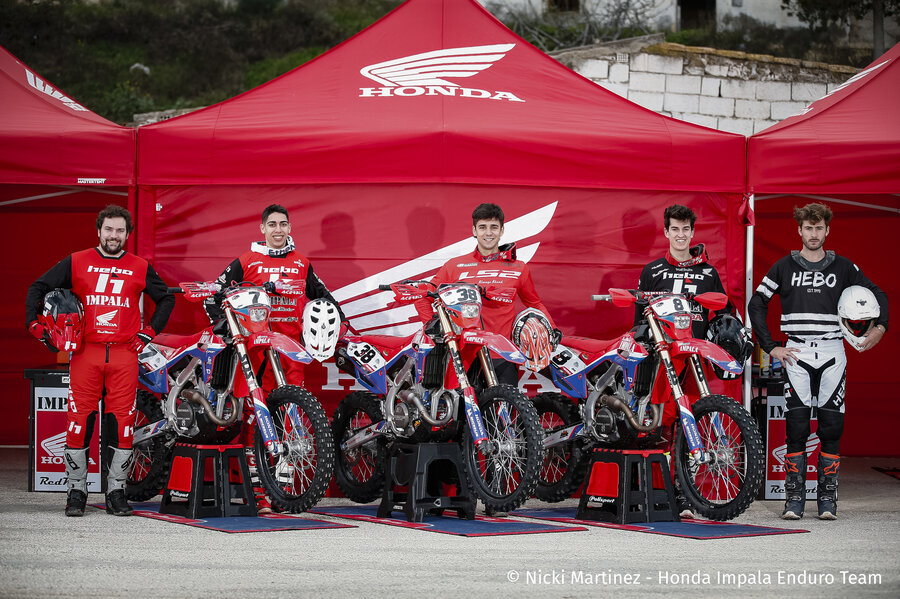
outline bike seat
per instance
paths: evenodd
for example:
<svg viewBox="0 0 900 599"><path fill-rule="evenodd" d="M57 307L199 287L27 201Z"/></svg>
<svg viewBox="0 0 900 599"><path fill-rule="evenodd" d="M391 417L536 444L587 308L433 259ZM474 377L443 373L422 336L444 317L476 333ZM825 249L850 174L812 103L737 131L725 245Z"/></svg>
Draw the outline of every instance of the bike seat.
<svg viewBox="0 0 900 599"><path fill-rule="evenodd" d="M363 340L375 346L393 351L395 351L403 348L410 344L415 334L402 337L386 335L366 335Z"/></svg>
<svg viewBox="0 0 900 599"><path fill-rule="evenodd" d="M578 351L593 354L602 353L609 349L614 340L598 340L589 338L573 336L564 336L561 341L562 345Z"/></svg>
<svg viewBox="0 0 900 599"><path fill-rule="evenodd" d="M193 345L199 340L203 333L203 330L194 334L188 335L180 335L176 334L162 333L154 337L152 342L158 346L163 346L176 349Z"/></svg>

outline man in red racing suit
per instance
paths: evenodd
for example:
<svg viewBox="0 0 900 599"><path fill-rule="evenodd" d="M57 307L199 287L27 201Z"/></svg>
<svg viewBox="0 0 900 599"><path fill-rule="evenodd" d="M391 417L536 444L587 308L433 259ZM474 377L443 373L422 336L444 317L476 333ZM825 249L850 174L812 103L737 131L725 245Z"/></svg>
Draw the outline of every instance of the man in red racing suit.
<svg viewBox="0 0 900 599"><path fill-rule="evenodd" d="M138 381L138 355L146 344L163 329L176 302L166 285L146 260L126 252L123 247L134 226L130 213L122 207L110 205L98 214L96 222L99 246L68 255L29 286L26 301L26 318L29 330L40 340L43 335L42 326L36 320L45 294L55 288L70 288L83 303L84 315L83 344L71 356L65 456L68 485L66 516L83 516L87 495L88 444L94 427L99 399L105 388L104 410L110 422L108 444L112 449L107 478L106 509L109 514L124 516L133 514L125 496L124 487L131 462L133 435L135 394ZM142 328L139 298L144 292L157 304L148 325Z"/></svg>
<svg viewBox="0 0 900 599"><path fill-rule="evenodd" d="M495 204L481 204L472 212L473 226L472 233L478 245L473 253L449 260L442 266L432 280L435 285L456 282L473 283L485 288L513 288L524 305L540 310L555 327L535 288L528 265L522 261L516 260L514 244L498 245L503 232L504 216L501 208ZM485 330L509 337L516 314L516 305L509 303L487 301L483 304L482 313ZM516 386L519 378L515 365L499 358L494 363L499 382ZM433 316L430 298L416 302L416 309L423 322L428 322Z"/></svg>
<svg viewBox="0 0 900 599"><path fill-rule="evenodd" d="M280 279L305 281L305 293L301 296L271 295L272 310L270 325L273 331L285 334L296 340L301 340L303 309L308 300L323 298L333 302L340 314L341 322L345 320L337 302L316 274L309 260L297 251L290 235L291 229L287 208L274 204L263 209L260 230L265 237L265 242L253 242L250 249L229 264L216 281L225 286L247 282L259 285ZM271 506L258 480L253 446L254 430L254 414L251 402L245 402L240 440L244 446L250 467L257 499L257 508L260 513L271 512ZM304 381L304 364L283 359L282 364L286 380L291 384L302 386ZM267 395L277 386L272 369L263 366L262 388ZM208 304L207 309L213 319L217 309Z"/></svg>

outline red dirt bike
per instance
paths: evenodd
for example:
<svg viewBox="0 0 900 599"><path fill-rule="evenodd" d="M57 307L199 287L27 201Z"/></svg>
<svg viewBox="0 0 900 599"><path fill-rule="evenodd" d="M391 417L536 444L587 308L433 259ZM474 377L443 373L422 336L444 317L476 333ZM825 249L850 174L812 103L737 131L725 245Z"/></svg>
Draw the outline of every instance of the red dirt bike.
<svg viewBox="0 0 900 599"><path fill-rule="evenodd" d="M133 462L125 490L130 500L141 501L157 495L166 483L171 466L173 445L177 442L221 444L230 442L239 433L244 402L252 401L256 427L254 450L260 480L273 504L284 511L299 512L309 509L324 495L331 478L334 460L333 443L327 417L318 400L304 388L287 384L280 359L309 363L314 359L298 341L269 329L270 293L301 296L306 282L278 280L261 287L244 285L223 290L214 282L180 283L187 300L198 302L220 293L225 321L193 335L158 334L139 356L140 366L134 444ZM264 355L278 385L266 398L256 374Z"/></svg>
<svg viewBox="0 0 900 599"><path fill-rule="evenodd" d="M584 479L588 450L592 446L619 448L645 447L658 444L670 433L662 418L667 405L676 414L674 441L671 445L676 480L686 498L701 516L715 520L732 520L751 504L762 482L764 471L764 449L758 426L741 405L729 397L711 394L701 361L702 359L729 373L740 374L744 367L718 345L691 336L691 300L713 311L725 307L728 298L722 293L706 293L691 297L677 294L611 288L609 295L594 295L591 299L611 302L618 307L643 306L643 320L637 328L610 342L576 337L564 337L553 353L549 368L554 384L569 397L556 393L540 393L534 401L546 434L544 442L545 456L535 496L546 501L560 501L572 495ZM687 368L696 380L700 398L686 395L678 376Z"/></svg>
<svg viewBox="0 0 900 599"><path fill-rule="evenodd" d="M482 294L491 301L514 301L508 293L484 291L475 285L458 283L444 284L436 289L427 281L406 281L379 289L393 291L399 303L411 303L426 297L433 298L437 318L422 330L409 337L345 334L335 354L338 367L354 376L368 391L352 392L339 403L333 418L333 436L337 445L335 479L347 498L364 503L380 497L385 479L386 445L395 439L417 442L446 442L452 440L461 445L463 464L472 493L492 511L511 511L528 499L537 484L542 434L533 405L517 388L497 383L491 352L511 362L522 363L525 358L507 338L481 329ZM471 375L480 362L487 386L476 391Z"/></svg>

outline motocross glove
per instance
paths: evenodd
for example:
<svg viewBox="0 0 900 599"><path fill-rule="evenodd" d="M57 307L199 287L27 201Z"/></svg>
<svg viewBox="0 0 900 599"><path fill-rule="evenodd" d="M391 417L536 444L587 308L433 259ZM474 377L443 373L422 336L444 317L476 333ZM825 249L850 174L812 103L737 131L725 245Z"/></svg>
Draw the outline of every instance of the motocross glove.
<svg viewBox="0 0 900 599"><path fill-rule="evenodd" d="M146 326L137 333L131 342L131 348L138 354L142 353L145 346L152 340L155 335L155 331L150 326Z"/></svg>
<svg viewBox="0 0 900 599"><path fill-rule="evenodd" d="M57 352L59 350L52 346L49 340L49 336L43 326L36 320L29 323L28 329L31 334L46 347L53 352Z"/></svg>
<svg viewBox="0 0 900 599"><path fill-rule="evenodd" d="M563 335L562 334L561 330L557 328L553 328L551 332L550 342L551 344L551 349L555 351L557 347L561 341Z"/></svg>
<svg viewBox="0 0 900 599"><path fill-rule="evenodd" d="M28 331L38 340L44 342L44 329L42 325L36 320L31 322L28 326Z"/></svg>

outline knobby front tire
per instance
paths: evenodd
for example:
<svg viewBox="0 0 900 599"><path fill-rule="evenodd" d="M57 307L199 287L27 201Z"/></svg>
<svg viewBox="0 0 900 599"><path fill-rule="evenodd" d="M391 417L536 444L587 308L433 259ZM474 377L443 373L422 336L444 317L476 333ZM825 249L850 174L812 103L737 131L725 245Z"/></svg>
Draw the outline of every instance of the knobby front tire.
<svg viewBox="0 0 900 599"><path fill-rule="evenodd" d="M744 512L754 499L763 481L765 465L765 452L760 432L756 423L747 411L731 398L720 395L711 395L696 402L692 408L703 447L710 457L710 462L703 464L693 461L690 456L683 428L679 425L675 436L674 451L675 475L683 493L699 514L708 519L722 521L731 520ZM720 420L724 434L718 435L713 425L715 414Z"/></svg>
<svg viewBox="0 0 900 599"><path fill-rule="evenodd" d="M507 385L498 385L485 390L479 395L478 400L488 439L500 447L500 452L493 454L483 454L475 446L467 424L462 434L464 464L469 487L475 496L483 502L486 508L495 512L509 512L519 507L530 497L537 485L542 458L543 433L534 406L517 388ZM497 410L504 404L508 412L509 422L502 422Z"/></svg>
<svg viewBox="0 0 900 599"><path fill-rule="evenodd" d="M327 417L318 400L307 390L298 386L287 385L273 390L266 400L273 422L280 453L274 458L265 450L260 430L256 431L254 446L259 478L273 505L285 511L297 513L306 511L315 505L324 495L330 482L334 466L334 445Z"/></svg>

